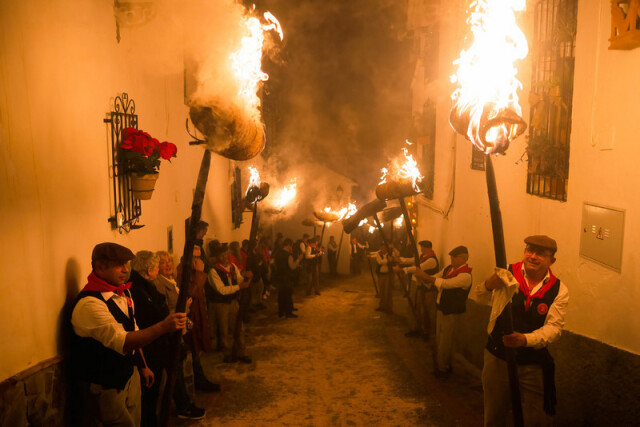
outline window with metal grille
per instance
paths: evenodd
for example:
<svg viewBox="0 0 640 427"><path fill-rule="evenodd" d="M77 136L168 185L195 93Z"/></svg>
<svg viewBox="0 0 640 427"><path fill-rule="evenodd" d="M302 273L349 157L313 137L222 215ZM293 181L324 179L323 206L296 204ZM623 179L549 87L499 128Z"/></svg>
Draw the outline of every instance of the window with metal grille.
<svg viewBox="0 0 640 427"><path fill-rule="evenodd" d="M535 4L534 17L534 35L531 45L533 67L530 100L531 106L529 136L527 151L528 159L527 193L538 196L563 201L567 201L567 196L572 106L577 18L577 0L540 0Z"/></svg>

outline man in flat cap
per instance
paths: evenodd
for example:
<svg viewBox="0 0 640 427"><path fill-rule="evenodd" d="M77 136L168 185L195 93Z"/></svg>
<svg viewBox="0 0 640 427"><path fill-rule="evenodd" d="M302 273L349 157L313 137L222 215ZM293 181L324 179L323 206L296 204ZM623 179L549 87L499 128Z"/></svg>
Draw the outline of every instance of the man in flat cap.
<svg viewBox="0 0 640 427"><path fill-rule="evenodd" d="M437 289L436 304L437 311L436 316L436 367L433 374L439 378L444 379L450 376L454 330L460 315L466 311L466 300L472 284L471 269L467 263L469 256L467 248L463 246L458 246L449 252L451 263L442 270L433 276L420 271L416 271L416 278L426 283L434 285Z"/></svg>
<svg viewBox="0 0 640 427"><path fill-rule="evenodd" d="M431 319L432 307L434 306L437 293L435 287L431 286L427 288L422 281L418 281L419 285L416 291L416 308L412 326L409 332L405 334L408 337L423 337L428 342L431 331ZM403 269L406 274L414 274L418 268L428 275L434 275L440 270L439 266L439 262L435 253L432 248L432 242L428 240L423 240L419 242L421 253L419 261L419 267L412 265ZM401 258L401 264L414 264L414 258Z"/></svg>
<svg viewBox="0 0 640 427"><path fill-rule="evenodd" d="M140 426L140 408L141 400L140 377L134 368L136 364L148 388L154 383L154 376L147 366L141 348L163 335L183 328L186 324L186 313L173 313L161 321L141 330L137 326L134 316L134 305L129 289L132 283L126 283L129 271L127 264L135 256L129 249L117 244L108 242L95 245L92 255L92 271L87 284L77 296L71 319L72 331L71 366L84 402L81 424L90 426L99 425Z"/></svg>
<svg viewBox="0 0 640 427"><path fill-rule="evenodd" d="M554 362L546 346L560 336L569 299L568 289L551 271L550 266L554 263L557 245L554 239L544 235L536 235L525 238L524 260L509 266L508 270L496 269L496 273L484 282L477 285L474 290L474 300L491 304L493 308L488 328L489 336L485 352L482 378L484 394L485 426L505 425L511 407L508 377L505 359L506 347L515 348L524 420L524 425L551 425L551 417L555 412ZM512 301L513 332L509 333L508 319L503 309Z"/></svg>

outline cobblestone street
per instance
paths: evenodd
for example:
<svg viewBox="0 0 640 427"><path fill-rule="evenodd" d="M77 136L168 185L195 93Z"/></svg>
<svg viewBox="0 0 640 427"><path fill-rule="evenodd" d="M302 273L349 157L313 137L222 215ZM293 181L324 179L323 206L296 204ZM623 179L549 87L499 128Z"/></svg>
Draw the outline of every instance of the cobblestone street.
<svg viewBox="0 0 640 427"><path fill-rule="evenodd" d="M326 281L320 296L304 297L298 288L295 298L299 319L279 319L273 295L267 309L254 315L247 332L247 341L253 364L223 364L221 353L208 353L203 356L203 363L212 380L222 382L222 392L214 394L197 393L197 403L207 409L207 417L199 423L178 421L176 425L219 425L240 426L279 425L362 426L373 425L398 426L421 425L448 426L456 425L469 426L482 425L482 394L478 378L467 375L456 364L453 375L447 382L438 380L431 375L432 363L430 342L403 336L407 329L405 317L401 314L388 315L374 310L377 304L370 276L364 274L360 277ZM408 305L396 288L394 305L396 312L402 313Z"/></svg>

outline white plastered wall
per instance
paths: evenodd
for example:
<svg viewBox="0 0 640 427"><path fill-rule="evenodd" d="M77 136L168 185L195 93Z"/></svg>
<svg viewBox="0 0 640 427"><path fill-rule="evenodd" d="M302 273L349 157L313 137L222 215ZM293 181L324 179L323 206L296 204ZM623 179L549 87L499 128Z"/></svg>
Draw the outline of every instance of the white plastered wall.
<svg viewBox="0 0 640 427"><path fill-rule="evenodd" d="M190 215L193 191L202 155L201 148L189 146L184 126L187 110L184 104L182 51L167 39L163 27L172 24L159 16L141 27L120 29L122 40L117 44L113 1L12 1L0 2L0 236L0 265L3 291L0 297L0 380L59 353L58 334L61 311L69 290L74 291L83 286L90 271L90 256L93 245L103 241L114 241L137 251L167 249L167 226L174 226L174 251L179 257L184 243L184 219ZM109 131L103 120L113 107L113 97L125 91L135 100L140 127L159 139L177 143L179 156L170 163L163 162L153 199L142 202L141 222L145 227L127 234L112 231L107 220L111 213L108 144ZM214 154L202 218L211 224L210 235L224 240L239 239L248 234L247 223L239 230L231 231L229 191L229 161Z"/></svg>
<svg viewBox="0 0 640 427"><path fill-rule="evenodd" d="M610 1L579 1L568 197L567 202L556 202L526 194L526 161L516 164L525 149L524 137L513 142L506 156L494 159L509 262L516 262L521 258L526 235L547 234L557 240L559 249L553 270L568 286L571 296L565 329L629 351L640 354L640 273L634 244L640 239L638 184L640 180L638 137L640 130L638 115L640 108L640 49L625 51L607 50L610 27ZM468 245L476 283L488 276L495 265L488 203L484 173L470 169L471 157L470 143L461 137L454 137L448 121L452 88L447 79L454 71L452 63L458 56L466 27L464 23L464 2L442 1L445 19L441 26L439 67L440 81L430 87L431 92L421 94L437 99L437 139L434 201L429 204L441 210L446 207L451 179L451 157L455 151L455 203L447 219L422 205L418 237L433 239L439 257L445 259L449 249L460 244ZM626 210L622 272L617 273L579 256L582 205L587 201ZM519 75L525 87L520 95L525 119L529 118L528 99L531 64L524 60ZM523 29L530 39L530 23L525 20ZM529 14L534 10L529 3Z"/></svg>

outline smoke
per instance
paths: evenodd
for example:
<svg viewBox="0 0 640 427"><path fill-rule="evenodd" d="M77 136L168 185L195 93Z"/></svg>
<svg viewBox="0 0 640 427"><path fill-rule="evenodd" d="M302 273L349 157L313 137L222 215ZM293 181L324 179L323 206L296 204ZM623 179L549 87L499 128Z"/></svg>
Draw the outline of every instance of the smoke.
<svg viewBox="0 0 640 427"><path fill-rule="evenodd" d="M395 156L411 132L411 100L410 85L414 67L411 62L411 40L406 37L406 2L380 0L318 1L265 0L257 3L259 9L269 10L277 16L285 32L285 41L277 62L265 61L264 68L271 78L265 83L264 114L267 130L267 146L263 155L283 171L302 168L300 179L311 186L317 200L323 197L314 187L327 188L328 184L321 183L324 166L349 178L372 194L380 175L380 168L386 165L390 156ZM309 166L318 163L320 167Z"/></svg>

